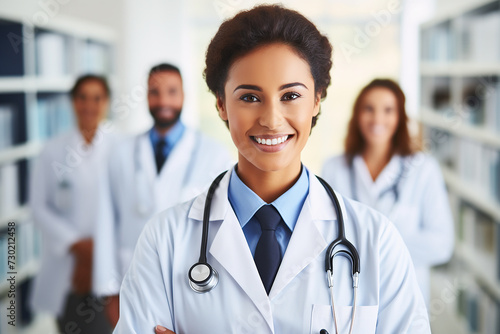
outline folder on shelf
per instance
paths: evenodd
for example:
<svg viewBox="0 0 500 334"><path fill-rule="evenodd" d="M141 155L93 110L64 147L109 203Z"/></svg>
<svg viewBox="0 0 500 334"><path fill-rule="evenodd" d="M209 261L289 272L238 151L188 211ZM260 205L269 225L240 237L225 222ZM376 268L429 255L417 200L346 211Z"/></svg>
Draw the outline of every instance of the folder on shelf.
<svg viewBox="0 0 500 334"><path fill-rule="evenodd" d="M59 33L47 32L41 32L36 35L36 45L37 51L36 56L37 74L43 77L60 77L67 74L66 53L66 47L65 36Z"/></svg>
<svg viewBox="0 0 500 334"><path fill-rule="evenodd" d="M7 164L5 165L0 165L0 217L4 217L8 215L14 211L18 208L18 169L16 164Z"/></svg>
<svg viewBox="0 0 500 334"><path fill-rule="evenodd" d="M13 124L13 109L7 105L0 105L0 150L7 148L13 145L13 136L12 132Z"/></svg>
<svg viewBox="0 0 500 334"><path fill-rule="evenodd" d="M500 40L498 37L498 33L500 30L500 13L498 11L487 14L473 17L469 19L467 32L469 33L470 47L469 53L470 57L469 61L484 62L488 62L492 63L500 61Z"/></svg>

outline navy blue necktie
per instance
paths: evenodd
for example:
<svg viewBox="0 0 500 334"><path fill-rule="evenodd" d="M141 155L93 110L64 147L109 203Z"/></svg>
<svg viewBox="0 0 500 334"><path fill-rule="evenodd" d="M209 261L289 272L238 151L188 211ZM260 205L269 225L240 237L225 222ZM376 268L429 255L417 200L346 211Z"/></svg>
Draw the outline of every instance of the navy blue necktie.
<svg viewBox="0 0 500 334"><path fill-rule="evenodd" d="M164 163L166 159L166 154L165 156L164 150L166 146L166 142L165 139L160 139L157 143L155 147L155 158L157 170L158 175L159 174Z"/></svg>
<svg viewBox="0 0 500 334"><path fill-rule="evenodd" d="M280 246L275 235L275 231L282 219L279 213L273 205L263 205L255 214L255 216L261 225L262 233L255 250L254 260L260 276L267 293L269 293L281 262L281 253Z"/></svg>

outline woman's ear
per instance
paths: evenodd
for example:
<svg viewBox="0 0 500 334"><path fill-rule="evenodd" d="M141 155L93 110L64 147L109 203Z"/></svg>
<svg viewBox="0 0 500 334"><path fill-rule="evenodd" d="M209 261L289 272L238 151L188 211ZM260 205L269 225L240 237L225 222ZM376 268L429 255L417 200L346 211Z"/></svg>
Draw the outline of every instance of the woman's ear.
<svg viewBox="0 0 500 334"><path fill-rule="evenodd" d="M320 112L321 96L322 95L320 91L319 93L316 94L314 104L314 109L313 116L317 116L319 113Z"/></svg>
<svg viewBox="0 0 500 334"><path fill-rule="evenodd" d="M225 121L227 121L228 120L226 108L224 100L224 98L218 95L217 94L216 103L220 118Z"/></svg>

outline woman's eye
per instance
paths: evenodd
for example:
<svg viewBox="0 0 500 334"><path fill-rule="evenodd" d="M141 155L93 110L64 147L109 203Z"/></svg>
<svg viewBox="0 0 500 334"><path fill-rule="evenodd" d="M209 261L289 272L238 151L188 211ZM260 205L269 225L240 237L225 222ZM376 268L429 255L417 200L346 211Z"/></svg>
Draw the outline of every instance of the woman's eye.
<svg viewBox="0 0 500 334"><path fill-rule="evenodd" d="M240 97L240 100L247 102L257 102L259 101L257 97L253 95L242 95L244 96Z"/></svg>
<svg viewBox="0 0 500 334"><path fill-rule="evenodd" d="M300 97L301 96L297 93L293 92L289 92L289 93L284 94L282 98L282 101L289 101L294 100Z"/></svg>

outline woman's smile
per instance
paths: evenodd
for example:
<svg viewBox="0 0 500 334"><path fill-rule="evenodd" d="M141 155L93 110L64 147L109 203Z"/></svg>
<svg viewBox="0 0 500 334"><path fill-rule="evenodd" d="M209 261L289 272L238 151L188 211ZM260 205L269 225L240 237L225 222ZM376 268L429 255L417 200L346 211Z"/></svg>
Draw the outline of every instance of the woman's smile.
<svg viewBox="0 0 500 334"><path fill-rule="evenodd" d="M276 152L282 150L286 146L293 136L294 135L259 135L255 136L249 136L254 142L257 147L261 150L265 152Z"/></svg>

